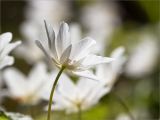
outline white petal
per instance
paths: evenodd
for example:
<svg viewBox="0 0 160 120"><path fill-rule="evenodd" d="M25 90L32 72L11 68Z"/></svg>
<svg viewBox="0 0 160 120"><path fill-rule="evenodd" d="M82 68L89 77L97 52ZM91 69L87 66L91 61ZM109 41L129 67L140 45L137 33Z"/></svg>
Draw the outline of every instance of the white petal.
<svg viewBox="0 0 160 120"><path fill-rule="evenodd" d="M54 58L58 58L56 47L55 40L55 33L52 26L50 25L45 21L44 20L45 26L45 27L48 39L48 45L52 52L54 56Z"/></svg>
<svg viewBox="0 0 160 120"><path fill-rule="evenodd" d="M71 53L70 58L72 60L77 60L81 59L87 55L91 47L96 44L96 41L88 37L84 38L84 39L79 41L78 43L74 44L73 44Z"/></svg>
<svg viewBox="0 0 160 120"><path fill-rule="evenodd" d="M91 80L91 79L84 78L80 78L77 83L77 86L80 90L81 88L83 92L84 89L90 89L94 87L92 86L96 86L99 82Z"/></svg>
<svg viewBox="0 0 160 120"><path fill-rule="evenodd" d="M63 74L60 79L58 85L57 94L60 94L61 95L68 100L70 100L75 97L76 86L75 85L73 82L67 75Z"/></svg>
<svg viewBox="0 0 160 120"><path fill-rule="evenodd" d="M85 78L80 78L77 83L77 87L79 91L78 95L79 93L80 98L85 99L87 99L88 95L89 97L90 92L94 90L95 88L95 86L96 88L98 84L99 86L99 82L89 79Z"/></svg>
<svg viewBox="0 0 160 120"><path fill-rule="evenodd" d="M14 62L14 58L10 56L7 56L3 58L0 62L0 69L4 68L6 66L12 65Z"/></svg>
<svg viewBox="0 0 160 120"><path fill-rule="evenodd" d="M71 44L67 49L66 47L66 49L63 53L60 59L60 63L62 64L66 62L65 61L69 58L71 52L72 46Z"/></svg>
<svg viewBox="0 0 160 120"><path fill-rule="evenodd" d="M130 58L126 66L126 71L127 75L131 76L132 77L141 77L151 73L153 70L157 62L159 53L159 45L157 41L157 37L156 39L155 36L144 34L146 35L142 35L141 41L132 52L132 55L131 53Z"/></svg>
<svg viewBox="0 0 160 120"><path fill-rule="evenodd" d="M45 64L40 62L41 63L36 64L30 72L28 78L29 79L28 82L30 86L28 87L31 87L27 89L30 89L32 91L36 90L39 91L41 90L45 82L46 83L48 81L48 77L46 65Z"/></svg>
<svg viewBox="0 0 160 120"><path fill-rule="evenodd" d="M75 86L74 84L67 75L63 74L62 74L58 82L57 89L55 91L54 98L53 100L59 103L60 101L61 103L60 99L64 99L66 98L70 99L71 95L72 97L74 93L73 91L75 91ZM46 81L48 83L46 84L45 85L44 91L42 97L42 98L46 100L49 100L50 93L53 83L58 72L53 72L51 75L50 80Z"/></svg>
<svg viewBox="0 0 160 120"><path fill-rule="evenodd" d="M30 65L35 63L43 58L44 58L44 54L40 49L35 43L35 42L30 43L28 42L27 44L25 43L19 46L15 49L15 53L17 57L22 58L25 60L26 60L26 62L30 64Z"/></svg>
<svg viewBox="0 0 160 120"><path fill-rule="evenodd" d="M38 40L35 41L37 45L43 52L46 56L46 58L47 56L50 60L51 58L49 51L45 49L41 42Z"/></svg>
<svg viewBox="0 0 160 120"><path fill-rule="evenodd" d="M62 96L56 94L55 93L54 97L53 101L54 99L54 104L52 106L52 110L63 110L67 108L68 108L68 105L70 107L71 106L69 102L70 101L65 100ZM46 105L45 110L48 110L48 106L47 107Z"/></svg>
<svg viewBox="0 0 160 120"><path fill-rule="evenodd" d="M94 55L89 55L82 61L81 65L82 63L82 66L87 67L91 67L98 64L104 63L108 63L113 61L114 59L113 58L105 57Z"/></svg>
<svg viewBox="0 0 160 120"><path fill-rule="evenodd" d="M112 52L111 57L113 58L117 58L121 57L124 53L125 50L124 47L119 47L117 48Z"/></svg>
<svg viewBox="0 0 160 120"><path fill-rule="evenodd" d="M9 54L14 48L21 44L21 41L16 41L18 42L8 44L3 50L1 54L1 58L2 57Z"/></svg>
<svg viewBox="0 0 160 120"><path fill-rule="evenodd" d="M6 45L11 41L12 37L12 33L8 32L6 33L4 33L0 35L0 51L4 48L5 48Z"/></svg>
<svg viewBox="0 0 160 120"><path fill-rule="evenodd" d="M59 106L61 106L61 108L65 109L72 106L71 100L70 102L67 98L66 100L66 97L58 92L55 91L54 98L53 99L54 105ZM73 91L72 90L72 92L73 92ZM69 96L69 95L68 94L68 96Z"/></svg>
<svg viewBox="0 0 160 120"><path fill-rule="evenodd" d="M64 23L61 23L59 31L57 38L57 42L56 40L57 44L57 46L58 54L61 55L64 51L71 43L71 41L69 37L70 36L69 33L69 28L68 24L63 22Z"/></svg>
<svg viewBox="0 0 160 120"><path fill-rule="evenodd" d="M106 94L111 90L108 88L106 88L100 85L96 85L98 86L95 86L94 90L93 88L92 90L88 96L87 96L86 100L88 104L90 104L88 107L92 106L98 103L99 100Z"/></svg>
<svg viewBox="0 0 160 120"><path fill-rule="evenodd" d="M25 76L21 72L14 68L8 68L10 69L6 69L4 72L4 78L6 83L9 88L10 91L14 97L17 97L25 95L28 88L27 87L26 80Z"/></svg>
<svg viewBox="0 0 160 120"><path fill-rule="evenodd" d="M113 64L107 64L103 65L100 65L96 67L96 74L100 79L101 83L105 86L112 88L112 87L116 81L118 79L116 79L118 76L120 71L118 69L114 68L111 66ZM114 63L116 62L115 60ZM116 71L117 70L119 71Z"/></svg>
<svg viewBox="0 0 160 120"><path fill-rule="evenodd" d="M97 81L98 80L99 82L99 78L97 77L91 72L87 70L83 71L72 71L73 74L78 76L87 78L92 79Z"/></svg>
<svg viewBox="0 0 160 120"><path fill-rule="evenodd" d="M124 47L119 47L117 48L112 52L111 57L116 59L114 60L116 61L112 62L111 66L112 68L112 72L113 72L118 75L119 74L124 71L121 70L123 66L126 61L127 60L125 55L124 54L125 50Z"/></svg>

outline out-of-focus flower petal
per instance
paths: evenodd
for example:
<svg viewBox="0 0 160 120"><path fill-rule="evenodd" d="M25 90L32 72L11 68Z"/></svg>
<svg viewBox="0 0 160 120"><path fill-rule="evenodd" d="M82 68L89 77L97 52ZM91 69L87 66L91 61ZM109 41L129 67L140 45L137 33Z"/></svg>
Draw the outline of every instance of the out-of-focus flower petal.
<svg viewBox="0 0 160 120"><path fill-rule="evenodd" d="M94 55L89 55L82 61L82 65L88 67L92 66L103 63L108 63L113 61L114 59L113 58L105 57Z"/></svg>
<svg viewBox="0 0 160 120"><path fill-rule="evenodd" d="M23 96L28 88L27 88L26 84L27 80L26 82L26 77L21 72L14 68L9 68L5 70L4 73L4 78L6 83L10 90L12 96L16 97L21 96Z"/></svg>
<svg viewBox="0 0 160 120"><path fill-rule="evenodd" d="M72 73L78 76L84 77L98 81L100 79L94 75L91 71L86 70L84 71L72 71Z"/></svg>

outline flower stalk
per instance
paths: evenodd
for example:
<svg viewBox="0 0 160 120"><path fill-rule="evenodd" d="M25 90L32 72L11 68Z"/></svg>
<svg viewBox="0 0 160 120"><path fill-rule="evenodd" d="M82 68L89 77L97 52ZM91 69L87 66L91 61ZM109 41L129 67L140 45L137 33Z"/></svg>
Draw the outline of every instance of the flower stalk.
<svg viewBox="0 0 160 120"><path fill-rule="evenodd" d="M78 120L82 120L82 114L81 105L78 105Z"/></svg>
<svg viewBox="0 0 160 120"><path fill-rule="evenodd" d="M114 95L117 100L123 107L126 111L131 120L135 120L135 119L130 110L126 103L122 100L124 99L122 99L117 95L114 93Z"/></svg>
<svg viewBox="0 0 160 120"><path fill-rule="evenodd" d="M50 120L51 114L51 109L53 98L54 92L59 79L61 75L65 68L66 67L62 66L58 74L57 75L52 87L50 95L49 103L48 110L47 120Z"/></svg>

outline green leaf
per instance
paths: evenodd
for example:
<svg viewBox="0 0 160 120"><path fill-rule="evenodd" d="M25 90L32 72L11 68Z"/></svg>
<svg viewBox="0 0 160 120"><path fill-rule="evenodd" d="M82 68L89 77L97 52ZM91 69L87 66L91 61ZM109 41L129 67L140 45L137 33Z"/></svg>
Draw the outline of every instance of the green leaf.
<svg viewBox="0 0 160 120"><path fill-rule="evenodd" d="M0 112L0 120L12 120L6 115L5 114L5 113L1 111Z"/></svg>

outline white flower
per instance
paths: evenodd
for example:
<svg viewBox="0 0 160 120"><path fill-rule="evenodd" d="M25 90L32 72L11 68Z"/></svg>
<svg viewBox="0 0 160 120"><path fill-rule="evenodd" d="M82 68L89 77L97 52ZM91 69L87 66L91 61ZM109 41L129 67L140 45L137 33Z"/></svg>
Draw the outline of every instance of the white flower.
<svg viewBox="0 0 160 120"><path fill-rule="evenodd" d="M81 18L80 16L83 25L88 29L88 31L87 35L88 35L94 38L98 41L97 44L98 44L95 50L95 52L99 52L104 54L106 45L109 43L110 38L113 33L114 30L119 26L120 22L120 18L117 11L116 4L112 3L114 2L104 1L96 1L95 4L88 4L84 7L83 8L81 12ZM98 34L97 32L98 30Z"/></svg>
<svg viewBox="0 0 160 120"><path fill-rule="evenodd" d="M38 63L31 71L28 76L26 76L21 72L18 70L14 68L9 68L4 71L4 77L6 84L7 85L10 92L12 98L14 99L21 100L19 101L25 104L36 104L40 99L41 93L43 93L43 87L46 82L47 84L48 77L49 79L49 73L48 75L47 70L45 64L42 63Z"/></svg>
<svg viewBox="0 0 160 120"><path fill-rule="evenodd" d="M146 109L140 108L136 109L131 109L130 114L133 114L132 115L132 119L131 117L130 115L129 117L129 114L125 113L121 113L117 116L115 120L133 120L133 119L136 120L143 120L145 118L151 118L150 114L149 113Z"/></svg>
<svg viewBox="0 0 160 120"><path fill-rule="evenodd" d="M116 119L117 120L131 120L131 119L128 115L123 113L124 114L120 114Z"/></svg>
<svg viewBox="0 0 160 120"><path fill-rule="evenodd" d="M55 93L53 101L53 107L51 107L55 110L64 110L68 113L77 112L79 111L79 106L81 110L86 110L95 105L99 102L100 98L101 98L108 92L108 88L101 86L101 84L99 84L99 82L87 79L88 78L81 78L77 83L73 83L73 81L68 77L64 74L62 74L61 79L58 84L58 86L55 92ZM49 98L49 90L48 90L48 94L47 91L43 96L44 99L48 100ZM51 88L51 84L49 84L48 87L48 89L50 89Z"/></svg>
<svg viewBox="0 0 160 120"><path fill-rule="evenodd" d="M146 35L146 34L142 36L141 40L142 40L140 44L138 44L138 46L134 49L126 66L126 73L128 76L135 77L141 77L151 73L158 59L158 51L157 38L154 36L150 34Z"/></svg>
<svg viewBox="0 0 160 120"><path fill-rule="evenodd" d="M45 57L42 51L36 46L35 41L37 39L37 35L39 39L46 39L46 36L41 32L43 32L42 29L44 29L44 25L43 27L41 23L35 23L31 20L29 20L25 22L21 25L21 30L23 37L24 35L24 40L22 44L17 48L15 52L16 52L16 56L19 56L17 57L22 58L26 60L29 64L33 64L45 58ZM70 30L71 32L71 39L75 41L73 42L78 42L80 40L81 36L80 26L77 24L71 24ZM56 29L55 32L56 34L58 31L58 29ZM58 28L58 26L54 26L57 28ZM32 52L33 51L35 52Z"/></svg>
<svg viewBox="0 0 160 120"><path fill-rule="evenodd" d="M7 33L1 34L0 37L0 69L4 68L6 66L12 65L14 62L14 58L13 57L8 55L14 48L18 46L21 42L19 41L12 43L9 42L12 40L12 34L8 32Z"/></svg>
<svg viewBox="0 0 160 120"><path fill-rule="evenodd" d="M69 17L70 17L72 12L70 11L70 7L68 2L63 1L59 0L60 1L54 0L28 0L28 5L29 5L27 9L26 10L26 15L27 19L31 19L38 22L38 21L42 21L45 17L46 20L46 18L50 21L55 24L56 23L60 22L60 21ZM57 11L59 12L54 12Z"/></svg>
<svg viewBox="0 0 160 120"><path fill-rule="evenodd" d="M23 43L16 51L16 55L20 58L24 59L25 60L30 64L33 64L43 59L44 57L44 55L34 43L38 36L39 39L45 39L44 34L42 34L43 24L41 23L45 17L46 18L55 26L58 26L58 24L61 20L65 19L71 15L71 11L68 9L70 8L68 2L63 1L59 0L27 0L28 3L26 9L25 13L26 21L24 21L20 27L20 31L22 35L24 38ZM54 12L57 11L59 12Z"/></svg>
<svg viewBox="0 0 160 120"><path fill-rule="evenodd" d="M33 64L37 62L38 61L42 60L44 57L44 55L42 51L37 48L36 44L35 46L35 41L37 38L37 36L42 39L43 37L43 33L42 35L41 29L43 29L42 25L40 23L36 23L31 20L29 20L25 22L21 25L21 31L22 35L24 38L23 43L18 47L19 48L15 50L16 54L19 58L22 58L26 60L29 64Z"/></svg>
<svg viewBox="0 0 160 120"><path fill-rule="evenodd" d="M111 53L111 57L115 59L116 60L111 63L112 64L101 65L97 66L96 73L96 74L99 78L100 79L100 83L107 87L111 89L116 80L119 75L119 74L123 72L122 69L123 66L126 61L126 56L125 58L124 53L125 49L123 47L119 47L117 48Z"/></svg>
<svg viewBox="0 0 160 120"><path fill-rule="evenodd" d="M26 115L23 115L19 113L6 112L5 114L10 118L13 120L33 120L30 116Z"/></svg>
<svg viewBox="0 0 160 120"><path fill-rule="evenodd" d="M76 75L85 77L93 79L97 79L91 72L86 69L88 69L95 65L102 63L108 63L112 61L114 59L110 58L104 57L93 55L95 54L90 54L91 48L92 46L96 44L96 42L92 39L88 37L87 37L82 40L81 40L75 44L72 44L70 39L69 28L67 24L63 22L60 27L60 29L56 39L55 38L55 34L53 29L50 25L45 22L46 30L48 38L48 42L47 40L43 41L36 41L37 44L42 50L48 58L55 62L55 63L59 68L64 67L69 70L74 74Z"/></svg>

